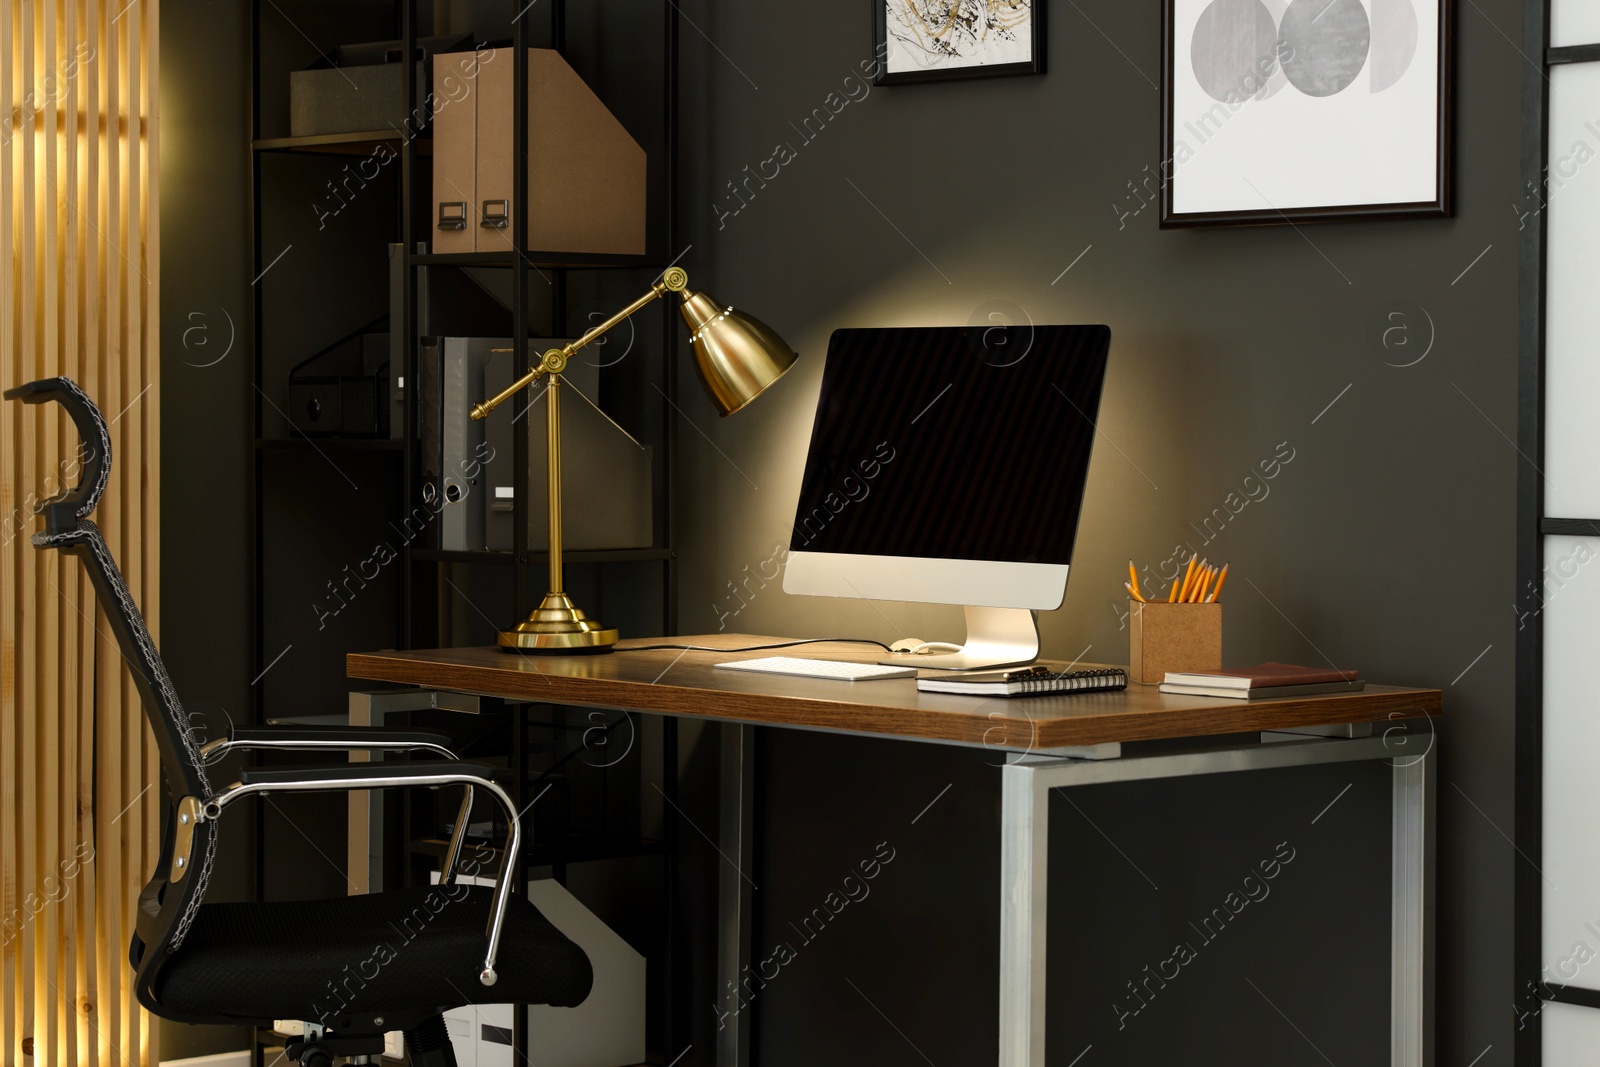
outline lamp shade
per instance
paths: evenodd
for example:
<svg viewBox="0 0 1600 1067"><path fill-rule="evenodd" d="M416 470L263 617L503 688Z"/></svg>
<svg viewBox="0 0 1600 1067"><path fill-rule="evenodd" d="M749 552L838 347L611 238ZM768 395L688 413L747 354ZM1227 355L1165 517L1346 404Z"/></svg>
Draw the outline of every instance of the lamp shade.
<svg viewBox="0 0 1600 1067"><path fill-rule="evenodd" d="M716 303L704 293L685 290L682 295L681 315L689 328L696 369L703 387L723 417L738 411L759 395L793 366L798 357L789 345L767 325L730 307Z"/></svg>

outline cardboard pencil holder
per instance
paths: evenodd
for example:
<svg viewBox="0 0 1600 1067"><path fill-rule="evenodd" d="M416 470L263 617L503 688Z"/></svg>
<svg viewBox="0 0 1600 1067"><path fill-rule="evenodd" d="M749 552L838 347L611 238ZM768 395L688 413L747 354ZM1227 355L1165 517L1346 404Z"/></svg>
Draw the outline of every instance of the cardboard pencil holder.
<svg viewBox="0 0 1600 1067"><path fill-rule="evenodd" d="M1168 671L1199 671L1220 669L1222 664L1222 605L1218 603L1178 603L1130 601L1129 620L1131 679L1142 684L1159 684Z"/></svg>

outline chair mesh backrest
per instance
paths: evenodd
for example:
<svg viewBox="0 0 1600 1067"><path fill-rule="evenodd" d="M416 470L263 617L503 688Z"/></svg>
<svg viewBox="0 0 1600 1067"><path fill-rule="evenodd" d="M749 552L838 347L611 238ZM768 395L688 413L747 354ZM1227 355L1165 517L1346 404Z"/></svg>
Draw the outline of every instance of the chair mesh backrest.
<svg viewBox="0 0 1600 1067"><path fill-rule="evenodd" d="M136 683L144 698L146 714L164 750L171 744L181 755L184 783L198 799L208 799L212 794L196 732L183 708L143 617L97 525L87 519L79 519L75 529L65 534L37 533L30 538L34 546L44 548L78 548L87 552L85 562L100 600L100 605L110 619L123 656L135 676Z"/></svg>
<svg viewBox="0 0 1600 1067"><path fill-rule="evenodd" d="M47 516L47 530L30 538L35 547L68 550L82 559L124 659L130 669L160 751L168 784L174 796L192 796L204 802L213 795L200 751L200 744L142 615L98 527L88 518L109 481L111 458L109 433L102 415L87 395L70 379L61 378L32 383L6 395L34 403L55 399L68 409L91 451L83 482L73 490L41 509ZM202 899L214 863L217 837L204 832L204 851L183 885L184 907L172 931L168 950L179 946ZM163 825L163 856L168 852L172 827ZM154 881L164 881L164 871L157 870Z"/></svg>

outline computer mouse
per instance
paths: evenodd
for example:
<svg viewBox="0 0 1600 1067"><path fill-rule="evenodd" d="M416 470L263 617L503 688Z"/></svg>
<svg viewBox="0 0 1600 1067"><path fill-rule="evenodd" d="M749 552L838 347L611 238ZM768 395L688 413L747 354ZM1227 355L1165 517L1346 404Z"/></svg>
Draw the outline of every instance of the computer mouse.
<svg viewBox="0 0 1600 1067"><path fill-rule="evenodd" d="M907 638L894 642L890 646L890 652L908 654L928 654L936 651L943 652L960 652L962 646L941 642L924 642L917 638Z"/></svg>

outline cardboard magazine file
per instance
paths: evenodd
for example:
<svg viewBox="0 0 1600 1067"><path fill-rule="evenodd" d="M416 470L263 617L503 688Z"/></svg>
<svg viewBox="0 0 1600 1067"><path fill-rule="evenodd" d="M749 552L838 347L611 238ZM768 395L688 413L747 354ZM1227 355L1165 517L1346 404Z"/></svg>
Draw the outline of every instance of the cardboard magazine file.
<svg viewBox="0 0 1600 1067"><path fill-rule="evenodd" d="M1220 670L1222 662L1222 605L1218 603L1179 603L1130 601L1130 680L1142 684L1160 684L1168 672Z"/></svg>
<svg viewBox="0 0 1600 1067"><path fill-rule="evenodd" d="M528 249L532 252L642 254L646 251L647 155L565 59L552 49L528 50ZM511 48L479 52L477 63L460 64L460 54L435 56L436 85L445 86L434 121L434 250L438 252L506 252L514 249L514 62Z"/></svg>

